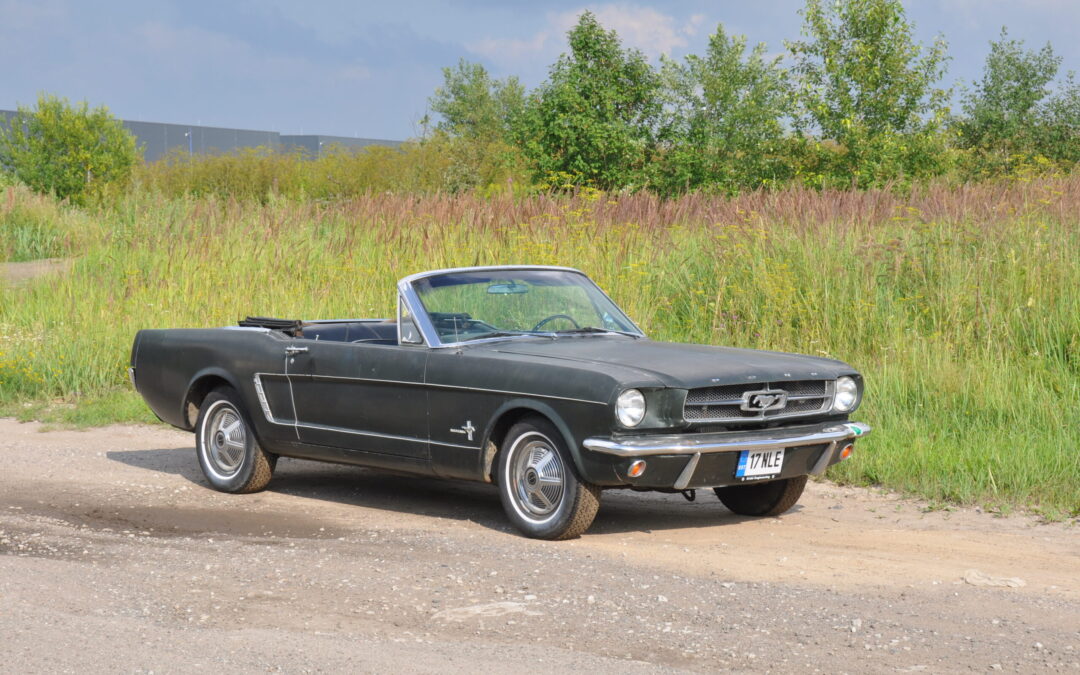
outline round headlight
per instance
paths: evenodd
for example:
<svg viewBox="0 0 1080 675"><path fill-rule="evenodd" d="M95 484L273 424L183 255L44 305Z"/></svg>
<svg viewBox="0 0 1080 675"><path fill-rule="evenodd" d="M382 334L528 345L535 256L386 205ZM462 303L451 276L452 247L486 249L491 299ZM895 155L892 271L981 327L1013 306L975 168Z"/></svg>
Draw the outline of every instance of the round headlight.
<svg viewBox="0 0 1080 675"><path fill-rule="evenodd" d="M849 412L853 410L858 400L858 388L854 379L847 376L843 376L836 379L833 409L839 412Z"/></svg>
<svg viewBox="0 0 1080 675"><path fill-rule="evenodd" d="M638 390L634 389L630 389L621 393L617 398L615 408L617 420L626 427L632 427L637 425L643 420L646 410L646 403L644 395Z"/></svg>

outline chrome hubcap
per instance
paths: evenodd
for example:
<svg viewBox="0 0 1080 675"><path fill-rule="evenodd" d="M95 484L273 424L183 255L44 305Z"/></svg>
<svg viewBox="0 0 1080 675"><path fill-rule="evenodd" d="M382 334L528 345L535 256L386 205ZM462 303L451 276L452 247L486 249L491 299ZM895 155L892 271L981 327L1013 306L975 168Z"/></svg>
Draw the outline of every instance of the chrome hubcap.
<svg viewBox="0 0 1080 675"><path fill-rule="evenodd" d="M213 411L206 427L204 438L207 459L213 464L215 471L227 477L237 473L243 461L246 449L246 430L242 420L233 407L224 405Z"/></svg>
<svg viewBox="0 0 1080 675"><path fill-rule="evenodd" d="M525 443L514 456L511 478L515 496L522 509L533 516L542 517L549 515L555 511L561 502L564 490L564 467L558 452L544 439L533 439Z"/></svg>

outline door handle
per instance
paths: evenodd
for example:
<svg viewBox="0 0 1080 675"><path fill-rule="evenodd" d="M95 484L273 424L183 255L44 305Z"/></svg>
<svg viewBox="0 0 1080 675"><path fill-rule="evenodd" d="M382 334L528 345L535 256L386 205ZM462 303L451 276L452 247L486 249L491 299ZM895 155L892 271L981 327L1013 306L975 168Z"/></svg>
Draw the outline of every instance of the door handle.
<svg viewBox="0 0 1080 675"><path fill-rule="evenodd" d="M308 347L289 346L285 348L285 352L287 356L294 356L301 353L306 353L309 351Z"/></svg>

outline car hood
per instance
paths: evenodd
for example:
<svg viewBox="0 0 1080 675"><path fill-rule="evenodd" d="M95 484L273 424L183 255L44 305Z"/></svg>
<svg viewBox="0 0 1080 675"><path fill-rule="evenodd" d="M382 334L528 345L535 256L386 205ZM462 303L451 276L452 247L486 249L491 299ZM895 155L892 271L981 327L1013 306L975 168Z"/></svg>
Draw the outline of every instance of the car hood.
<svg viewBox="0 0 1080 675"><path fill-rule="evenodd" d="M845 363L831 359L795 354L703 345L697 345L608 336L587 336L583 337L563 337L543 342L517 341L491 344L489 348L503 354L545 358L576 362L602 372L620 370L637 372L644 378L656 379L665 387L692 388L749 382L778 382L811 379L834 379L841 375L856 373Z"/></svg>

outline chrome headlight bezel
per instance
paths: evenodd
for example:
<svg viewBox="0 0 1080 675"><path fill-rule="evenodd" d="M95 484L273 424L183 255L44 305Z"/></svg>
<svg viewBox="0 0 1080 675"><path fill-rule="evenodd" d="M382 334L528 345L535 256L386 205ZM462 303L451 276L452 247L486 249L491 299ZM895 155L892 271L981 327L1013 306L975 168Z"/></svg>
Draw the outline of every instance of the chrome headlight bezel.
<svg viewBox="0 0 1080 675"><path fill-rule="evenodd" d="M625 427L630 428L638 426L645 418L647 406L645 396L639 389L628 389L619 394L615 402L615 416L619 423Z"/></svg>
<svg viewBox="0 0 1080 675"><path fill-rule="evenodd" d="M834 384L833 403L832 409L836 412L845 413L851 413L858 405L861 399L858 382L853 377L847 376L842 376L837 378Z"/></svg>

